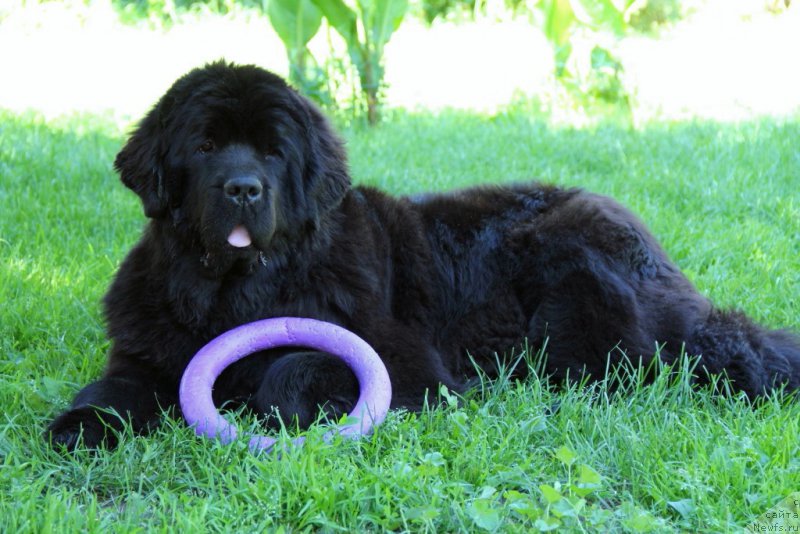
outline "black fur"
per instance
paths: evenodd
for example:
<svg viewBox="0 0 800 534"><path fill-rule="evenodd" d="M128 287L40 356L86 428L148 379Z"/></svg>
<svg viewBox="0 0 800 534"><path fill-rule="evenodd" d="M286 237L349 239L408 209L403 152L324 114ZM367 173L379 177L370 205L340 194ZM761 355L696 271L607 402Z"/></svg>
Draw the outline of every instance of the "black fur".
<svg viewBox="0 0 800 534"><path fill-rule="evenodd" d="M800 387L800 341L789 332L764 330L739 313L716 310L671 262L641 222L614 200L574 189L566 190L539 184L482 187L445 194L396 199L370 187L351 188L343 145L318 110L274 75L254 67L214 63L181 77L143 120L115 160L123 182L141 197L150 224L122 265L104 301L109 335L113 342L105 375L79 392L70 410L56 418L47 431L53 442L75 448L82 428L84 445L95 447L122 425L116 412L141 432L157 423L161 409L175 406L179 379L189 359L206 342L236 325L267 317L298 316L332 321L357 333L374 347L388 368L394 391L392 406L419 409L440 384L460 391L476 373L469 356L491 375L498 357L518 350L528 339L535 348L548 340L547 371L559 378L583 375L602 377L608 365L633 357L648 363L661 345L660 357L669 363L683 351L700 356L697 379L703 383L709 373L727 373L736 388L754 397L781 385ZM224 372L213 389L217 403L236 401L264 414L277 411L306 427L317 416L320 404L334 416L352 407L359 388L352 374L337 358L316 352L280 348L247 357ZM224 189L227 179L255 179L264 190L249 204L231 200ZM236 225L246 226L253 245L236 249L225 240Z"/></svg>

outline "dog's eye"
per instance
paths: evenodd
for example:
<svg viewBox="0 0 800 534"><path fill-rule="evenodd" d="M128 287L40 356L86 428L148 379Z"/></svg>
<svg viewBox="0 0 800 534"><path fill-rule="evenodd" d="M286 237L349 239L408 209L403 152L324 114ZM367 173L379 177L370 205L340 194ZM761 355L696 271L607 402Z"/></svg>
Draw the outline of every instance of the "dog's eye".
<svg viewBox="0 0 800 534"><path fill-rule="evenodd" d="M215 149L215 145L213 141L207 138L197 149L197 151L202 154L210 153Z"/></svg>

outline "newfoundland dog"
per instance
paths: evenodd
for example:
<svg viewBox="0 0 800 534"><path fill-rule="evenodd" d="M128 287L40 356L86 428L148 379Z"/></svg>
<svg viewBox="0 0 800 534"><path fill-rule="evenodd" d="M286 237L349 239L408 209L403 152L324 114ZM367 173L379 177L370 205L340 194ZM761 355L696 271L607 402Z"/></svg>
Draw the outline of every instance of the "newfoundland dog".
<svg viewBox="0 0 800 534"><path fill-rule="evenodd" d="M392 406L416 410L442 385L461 392L482 368L491 377L499 363L525 346L546 347L545 372L553 377L603 377L609 367L628 361L648 363L657 357L670 364L683 353L699 357L694 376L700 385L719 373L728 377L732 386L753 398L778 387L800 388L800 341L792 333L765 329L738 312L718 310L691 285L636 216L611 199L583 191L539 184L493 185L440 194L398 198L369 187L351 187L344 146L320 111L277 76L259 68L218 62L192 71L175 82L140 123L114 161L123 183L139 195L149 222L140 240L123 262L103 302L112 347L103 377L79 391L70 409L56 418L45 432L52 443L68 447L110 445L125 419L138 432L155 426L164 410L176 405L179 380L190 358L208 341L232 327L263 318L292 315L326 320L354 331L374 347L388 369L393 389ZM277 418L306 428L323 412L334 417L352 408L359 389L353 373L333 355L300 348L283 348L254 354L229 367L214 385L215 402L244 406L274 422Z"/></svg>

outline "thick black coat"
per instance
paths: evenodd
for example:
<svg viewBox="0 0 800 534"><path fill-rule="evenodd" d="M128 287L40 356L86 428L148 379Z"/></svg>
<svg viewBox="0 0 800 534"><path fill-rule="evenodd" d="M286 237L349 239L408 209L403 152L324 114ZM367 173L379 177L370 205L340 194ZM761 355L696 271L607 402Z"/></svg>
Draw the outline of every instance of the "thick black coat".
<svg viewBox="0 0 800 534"><path fill-rule="evenodd" d="M71 408L48 427L53 441L74 448L82 428L85 446L97 446L107 436L102 420L113 429L121 427L119 419L103 410L109 408L129 419L138 431L157 423L161 410L176 405L178 382L188 361L208 340L241 323L276 316L312 317L339 324L367 339L385 362L393 385L392 406L416 409L442 384L460 391L476 373L473 361L491 375L500 360L528 343L535 348L547 341L547 370L557 378L583 375L602 377L611 361L673 359L683 351L699 356L698 381L707 380L707 374L726 373L735 387L753 397L782 384L800 388L800 342L788 332L764 330L739 313L717 311L673 265L639 219L611 199L574 189L566 190L539 184L485 187L412 198L395 198L371 188L351 188L343 146L318 110L274 75L254 67L217 63L195 70L178 80L143 120L115 160L123 182L140 196L150 221L142 237L124 261L106 297L105 312L112 346L105 375L79 392ZM284 418L295 416L302 427L313 422L321 405L334 415L351 408L359 390L353 375L338 359L324 353L279 348L245 358L224 372L214 388L216 402L238 401L265 415L277 409ZM227 239L236 227L245 228L252 242L246 247L232 246Z"/></svg>

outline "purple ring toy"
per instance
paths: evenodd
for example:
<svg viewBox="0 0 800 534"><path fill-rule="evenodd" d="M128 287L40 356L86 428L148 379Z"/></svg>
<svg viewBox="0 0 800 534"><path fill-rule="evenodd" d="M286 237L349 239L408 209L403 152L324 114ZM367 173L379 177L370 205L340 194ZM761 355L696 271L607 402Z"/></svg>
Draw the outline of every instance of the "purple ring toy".
<svg viewBox="0 0 800 534"><path fill-rule="evenodd" d="M227 331L204 346L190 361L181 379L179 390L180 405L186 422L195 428L196 435L219 439L226 444L237 438L237 429L218 412L212 401L212 389L214 382L224 369L240 359L255 352L281 346L307 347L330 353L342 359L355 374L360 388L359 398L348 418L357 420L336 428L326 435L326 439L336 433L346 436L356 436L368 433L374 424L379 424L385 419L391 401L391 384L385 367L375 351L362 339L348 330L333 324L317 320L304 318L283 317L252 322ZM251 450L268 450L277 442L273 437L255 435L249 441ZM299 446L304 441L301 436L292 442Z"/></svg>

